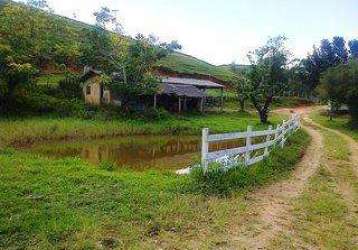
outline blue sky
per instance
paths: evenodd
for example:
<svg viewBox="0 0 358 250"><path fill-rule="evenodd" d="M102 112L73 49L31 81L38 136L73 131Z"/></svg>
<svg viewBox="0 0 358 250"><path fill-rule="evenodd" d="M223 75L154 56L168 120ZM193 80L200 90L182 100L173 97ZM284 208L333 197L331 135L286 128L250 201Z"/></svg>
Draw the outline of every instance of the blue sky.
<svg viewBox="0 0 358 250"><path fill-rule="evenodd" d="M225 64L235 61L239 63L247 63L246 55L251 50L264 43L268 37L283 34L289 38L289 46L296 57L304 57L312 48L313 44L318 44L322 38L330 38L336 35L343 36L347 39L358 38L358 0L210 0L176 0L69 0L48 0L50 6L54 8L56 13L72 17L75 12L78 19L90 23L94 22L92 12L102 6L107 6L113 9L119 10L119 16L127 34L133 35L139 32L146 34L152 33L157 35L163 40L179 40L184 47L184 52L205 60L213 64Z"/></svg>

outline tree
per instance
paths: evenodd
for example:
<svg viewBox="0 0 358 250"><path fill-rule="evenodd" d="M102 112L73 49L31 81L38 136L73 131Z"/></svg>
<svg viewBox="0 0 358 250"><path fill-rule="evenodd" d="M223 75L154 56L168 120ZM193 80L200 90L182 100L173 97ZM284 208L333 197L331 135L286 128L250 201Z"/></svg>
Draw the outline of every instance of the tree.
<svg viewBox="0 0 358 250"><path fill-rule="evenodd" d="M124 70L119 72L110 84L111 91L121 98L123 109L128 109L129 101L136 100L139 95L152 95L156 93L159 87L160 79L152 73L155 63L163 57L167 55L168 51L164 48L156 46L157 39L153 39L153 35L147 38L140 34L138 34L135 41L129 44L127 53L121 65L122 65Z"/></svg>
<svg viewBox="0 0 358 250"><path fill-rule="evenodd" d="M0 9L0 32L2 40L10 47L14 56L22 58L22 61L25 61L40 68L49 64L75 64L79 55L79 45L77 37L78 33L74 28L68 25L64 19L54 17L45 12L27 6L10 3Z"/></svg>
<svg viewBox="0 0 358 250"><path fill-rule="evenodd" d="M98 25L91 30L87 31L82 46L82 62L87 65L102 71L102 79L106 79L105 84L111 91L115 95L121 100L122 107L127 110L129 102L136 99L141 95L152 95L157 91L160 80L156 76L152 74L154 64L161 58L167 55L169 52L167 48L161 46L157 37L153 35L146 37L141 34L136 35L135 39L126 42L117 35L109 32L103 28L112 23L113 19L108 8L102 8L101 11L94 13L96 17Z"/></svg>
<svg viewBox="0 0 358 250"><path fill-rule="evenodd" d="M333 38L332 44L334 53L336 58L335 63L337 65L343 63L345 64L348 63L349 55L345 39L342 37L337 36Z"/></svg>
<svg viewBox="0 0 358 250"><path fill-rule="evenodd" d="M47 0L27 0L26 3L28 6L39 9L48 11L52 11L52 9L50 8L48 3Z"/></svg>
<svg viewBox="0 0 358 250"><path fill-rule="evenodd" d="M123 27L119 21L118 20L116 15L117 10L111 10L110 8L106 7L102 7L97 11L93 13L96 19L96 25L102 28L103 29L109 29L113 31L118 34L123 34Z"/></svg>
<svg viewBox="0 0 358 250"><path fill-rule="evenodd" d="M113 72L115 68L115 58L116 56L114 51L114 45L111 38L111 34L102 28L97 26L90 29L83 29L84 38L81 47L81 64L94 67L99 70L108 72Z"/></svg>
<svg viewBox="0 0 358 250"><path fill-rule="evenodd" d="M239 105L240 112L241 111L245 111L246 101L248 100L249 96L248 94L251 88L250 89L250 84L248 80L245 76L242 75L242 73L235 63L234 61L230 66L230 70L236 75L235 79L233 83L233 87L236 93L237 98Z"/></svg>
<svg viewBox="0 0 358 250"><path fill-rule="evenodd" d="M342 63L347 63L348 61L349 55L345 41L343 37L335 36L331 42L327 39L323 39L319 47L318 48L314 46L313 53L307 56L307 58L303 59L300 64L301 69L299 70L300 74L299 77L302 84L306 85L309 92L313 92L319 84L320 80L321 74L331 67L334 67Z"/></svg>
<svg viewBox="0 0 358 250"><path fill-rule="evenodd" d="M338 66L330 68L323 76L321 80L322 88L323 91L321 92L323 96L334 102L341 103L345 103L348 105L351 117L351 124L354 128L358 128L358 63L356 60L352 60L347 64L342 64Z"/></svg>
<svg viewBox="0 0 358 250"><path fill-rule="evenodd" d="M349 41L349 50L351 57L351 58L358 59L358 40L354 39L354 40Z"/></svg>
<svg viewBox="0 0 358 250"><path fill-rule="evenodd" d="M17 58L13 56L13 52L10 46L0 43L0 95L1 103L0 103L2 107L9 108L9 106L14 99L14 94L16 89L21 85L25 85L29 83L37 72L36 68L31 65L30 63L22 62L21 58Z"/></svg>
<svg viewBox="0 0 358 250"><path fill-rule="evenodd" d="M283 36L280 36L269 39L264 46L252 52L248 56L252 66L252 68L248 76L250 81L251 89L249 92L249 98L258 112L262 123L267 123L269 110L275 96L280 94L287 86L288 77L287 76L287 68L289 61L290 53L286 48L285 43L287 38Z"/></svg>
<svg viewBox="0 0 358 250"><path fill-rule="evenodd" d="M240 111L244 112L246 107L246 103L249 97L249 93L251 89L251 86L249 80L244 77L238 77L235 81L234 83L234 87L236 94L238 100L239 106Z"/></svg>
<svg viewBox="0 0 358 250"><path fill-rule="evenodd" d="M178 51L182 50L182 45L176 40L174 40L169 43L161 43L160 46L166 49L171 52Z"/></svg>

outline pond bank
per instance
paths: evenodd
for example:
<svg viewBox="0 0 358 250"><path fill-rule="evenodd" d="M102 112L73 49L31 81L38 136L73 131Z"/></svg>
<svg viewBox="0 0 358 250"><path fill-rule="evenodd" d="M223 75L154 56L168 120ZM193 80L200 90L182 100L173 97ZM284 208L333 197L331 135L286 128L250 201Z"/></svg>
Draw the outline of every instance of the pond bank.
<svg viewBox="0 0 358 250"><path fill-rule="evenodd" d="M247 126L251 125L258 129L267 127L267 125L261 125L256 114L233 112L228 113L211 113L203 115L190 115L174 117L171 119L167 119L155 121L135 120L115 120L111 121L89 120L85 120L73 118L65 118L61 119L48 117L41 117L18 120L0 120L1 133L0 134L0 146L4 147L11 146L19 147L26 146L43 141L54 141L78 139L93 139L110 138L118 136L141 135L200 135L202 128L206 127L210 128L212 132L222 132L241 131L246 130ZM270 120L273 124L281 122L284 116L277 114L273 114Z"/></svg>

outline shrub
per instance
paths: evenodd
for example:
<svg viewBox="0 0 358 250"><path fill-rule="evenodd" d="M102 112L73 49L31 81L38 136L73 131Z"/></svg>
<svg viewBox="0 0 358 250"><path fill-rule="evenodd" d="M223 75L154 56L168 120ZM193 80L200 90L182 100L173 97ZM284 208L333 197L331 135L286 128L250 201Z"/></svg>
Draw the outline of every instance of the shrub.
<svg viewBox="0 0 358 250"><path fill-rule="evenodd" d="M6 111L6 115L16 116L20 115L51 114L56 114L62 117L71 116L80 116L84 113L85 107L84 103L82 101L75 99L70 100L62 98L47 95L41 91L37 91L36 89L30 89L25 92L17 94L17 98L15 98L11 104L11 108Z"/></svg>
<svg viewBox="0 0 358 250"><path fill-rule="evenodd" d="M59 81L58 90L62 93L65 98L74 99L76 98L81 99L83 94L82 93L82 82L81 78L77 75L71 74L67 74L64 80Z"/></svg>

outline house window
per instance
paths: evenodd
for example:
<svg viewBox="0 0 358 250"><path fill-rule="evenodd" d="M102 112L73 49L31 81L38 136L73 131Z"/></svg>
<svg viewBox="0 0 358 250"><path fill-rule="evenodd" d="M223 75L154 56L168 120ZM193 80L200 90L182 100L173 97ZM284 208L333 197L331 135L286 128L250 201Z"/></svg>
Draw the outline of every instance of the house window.
<svg viewBox="0 0 358 250"><path fill-rule="evenodd" d="M91 87L89 84L86 88L86 95L91 95Z"/></svg>

